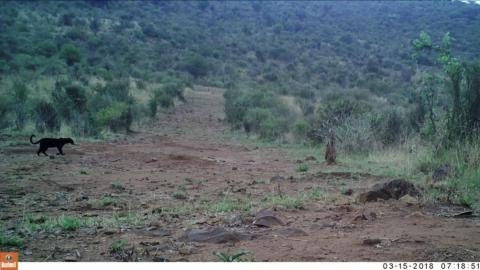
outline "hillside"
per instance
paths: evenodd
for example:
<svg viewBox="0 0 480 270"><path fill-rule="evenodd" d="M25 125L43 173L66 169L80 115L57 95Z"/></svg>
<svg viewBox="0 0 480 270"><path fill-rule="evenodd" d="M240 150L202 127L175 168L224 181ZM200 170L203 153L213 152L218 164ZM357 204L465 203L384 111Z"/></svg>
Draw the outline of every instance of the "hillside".
<svg viewBox="0 0 480 270"><path fill-rule="evenodd" d="M480 36L477 30L480 26L480 7L459 2L343 2L339 5L332 2L177 2L77 1L73 2L47 1L15 2L7 1L1 3L0 62L1 87L4 93L9 92L18 78L46 102L51 102L51 91L74 83L90 96L108 82L129 78L130 82L123 82L124 87L143 102L143 108L135 109L137 119L149 114L146 100L155 87L173 80L179 89L183 85L201 84L239 89L253 89L296 98L288 105L293 112L284 118L288 123L304 117L312 126L311 115L321 105L316 101L352 97L368 105L365 110L390 108L392 103L407 110L416 110L410 105L415 99L414 84L417 72L412 59L413 49L411 44L421 31L426 31L437 41L447 32L451 32L453 52L465 59L477 59L480 54ZM29 111L50 111L47 105L39 106L38 101L31 101L31 107L24 112L27 121L42 121L55 117L48 116L35 120ZM1 120L4 127L18 126L13 117L4 112ZM417 63L427 66L438 66L431 58L420 56ZM57 123L37 124L56 127L69 124L66 119L57 119ZM280 134L293 127L280 127L268 134ZM157 102L169 107L171 102L168 96ZM148 88L145 94L139 94L136 89ZM237 120L228 115L229 120L235 126ZM102 120L90 125L101 126ZM80 134L87 134L92 132L76 131ZM93 115L85 118L99 118Z"/></svg>

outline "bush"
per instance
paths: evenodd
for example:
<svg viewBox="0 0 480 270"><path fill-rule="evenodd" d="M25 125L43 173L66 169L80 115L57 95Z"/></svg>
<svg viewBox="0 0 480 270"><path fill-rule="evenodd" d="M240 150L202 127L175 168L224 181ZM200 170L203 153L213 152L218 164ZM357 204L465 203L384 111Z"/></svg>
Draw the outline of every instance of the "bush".
<svg viewBox="0 0 480 270"><path fill-rule="evenodd" d="M400 139L402 134L405 134L404 130L405 126L401 117L399 112L397 110L393 110L388 112L380 114L375 115L372 119L372 126L374 133L378 140L382 142L385 146L391 145L397 143Z"/></svg>
<svg viewBox="0 0 480 270"><path fill-rule="evenodd" d="M209 67L210 69L209 65L203 57L198 56L194 56L187 59L184 65L184 69L196 78L203 77L207 75L208 73Z"/></svg>
<svg viewBox="0 0 480 270"><path fill-rule="evenodd" d="M54 131L60 129L60 124L55 107L54 108L53 104L46 101L41 101L36 103L34 109L34 113L36 118L35 123L36 129L41 132L48 131Z"/></svg>
<svg viewBox="0 0 480 270"><path fill-rule="evenodd" d="M111 80L113 81L107 83L105 87L101 90L103 95L113 101L123 102L127 102L133 99L132 98L130 94L129 83L130 82L126 79L122 79L120 80Z"/></svg>
<svg viewBox="0 0 480 270"><path fill-rule="evenodd" d="M287 106L274 94L270 91L256 88L247 90L230 89L226 91L224 95L226 100L225 105L225 109L227 121L235 128L238 129L243 127L246 132L254 132L260 135L261 139L273 140L279 138L284 134L288 132L290 128L290 123L293 117Z"/></svg>
<svg viewBox="0 0 480 270"><path fill-rule="evenodd" d="M305 139L309 130L309 126L308 122L302 119L298 120L297 120L294 125L294 134L297 139Z"/></svg>
<svg viewBox="0 0 480 270"><path fill-rule="evenodd" d="M60 53L61 58L63 58L66 62L68 66L72 66L74 64L81 61L81 54L80 49L78 49L75 45L71 44L66 44L62 46Z"/></svg>
<svg viewBox="0 0 480 270"><path fill-rule="evenodd" d="M123 130L127 131L130 129L131 121L131 110L130 106L126 103L122 102L116 102L104 109L99 111L96 115L96 123L102 127L107 127L113 131L118 131Z"/></svg>
<svg viewBox="0 0 480 270"><path fill-rule="evenodd" d="M75 114L87 111L87 95L86 90L82 87L76 84L70 84L64 81L58 81L55 85L55 89L52 93L53 104L56 104L56 110L63 120L70 122Z"/></svg>
<svg viewBox="0 0 480 270"><path fill-rule="evenodd" d="M382 145L378 143L374 133L373 132L369 118L369 115L366 115L358 117L351 117L345 120L342 124L335 128L335 133L338 139L337 142L337 149L345 153L362 154L367 154L372 152L378 149Z"/></svg>
<svg viewBox="0 0 480 270"><path fill-rule="evenodd" d="M57 47L54 42L47 40L40 42L39 44L36 51L37 51L37 53L46 57L50 57L54 55L57 51Z"/></svg>

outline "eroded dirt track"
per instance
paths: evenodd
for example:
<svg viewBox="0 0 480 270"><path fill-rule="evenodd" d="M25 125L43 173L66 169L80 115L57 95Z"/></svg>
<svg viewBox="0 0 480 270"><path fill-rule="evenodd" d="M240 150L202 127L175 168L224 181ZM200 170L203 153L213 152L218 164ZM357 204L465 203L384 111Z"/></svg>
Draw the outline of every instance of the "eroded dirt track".
<svg viewBox="0 0 480 270"><path fill-rule="evenodd" d="M35 146L18 146L2 149L0 155L0 221L7 234L21 235L25 240L25 246L21 248L21 261L59 261L68 260L91 261L127 260L164 261L216 261L213 251L231 252L249 250L248 259L259 261L361 261L480 260L480 222L476 219L459 219L440 217L415 204L410 206L394 200L362 204L355 202L355 196L375 183L388 179L383 177L348 173L321 173L326 167L319 161L305 161L311 169L306 173L294 172L297 165L283 150L241 144L224 135L223 93L221 89L199 87L187 93L187 103L179 105L174 112L150 127L126 138L103 144L83 143L75 147L65 146L66 156L58 156L54 159L35 156ZM240 241L220 241L225 243L191 242L183 237L188 229L222 228L250 236ZM301 207L288 208L267 203L278 193L276 181L270 179L277 175L283 176L279 187L284 196L298 198L317 190L324 192L305 201ZM253 214L267 205L285 225L269 228L252 226ZM48 221L38 220L39 215L50 218L62 216L74 217L82 223L79 229L69 231L61 227L41 225ZM120 251L112 251L112 244L121 239L126 240ZM342 195L346 189L352 189L353 195Z"/></svg>

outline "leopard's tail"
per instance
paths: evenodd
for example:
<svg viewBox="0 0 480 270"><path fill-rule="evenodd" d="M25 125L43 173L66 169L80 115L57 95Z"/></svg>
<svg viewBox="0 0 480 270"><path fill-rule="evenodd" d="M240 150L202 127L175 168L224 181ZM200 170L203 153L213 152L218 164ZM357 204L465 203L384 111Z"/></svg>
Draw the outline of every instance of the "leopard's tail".
<svg viewBox="0 0 480 270"><path fill-rule="evenodd" d="M31 135L30 138L31 145L32 144L38 144L39 142L40 141L35 142L33 141L33 137L35 137L35 135Z"/></svg>

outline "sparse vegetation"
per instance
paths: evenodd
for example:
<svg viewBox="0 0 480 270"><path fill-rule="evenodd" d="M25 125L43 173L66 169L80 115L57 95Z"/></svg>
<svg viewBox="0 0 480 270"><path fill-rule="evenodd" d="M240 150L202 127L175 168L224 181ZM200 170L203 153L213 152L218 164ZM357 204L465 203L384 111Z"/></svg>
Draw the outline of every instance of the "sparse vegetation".
<svg viewBox="0 0 480 270"><path fill-rule="evenodd" d="M187 198L187 194L182 190L177 190L179 191L175 191L172 195L173 198L181 200L186 200Z"/></svg>
<svg viewBox="0 0 480 270"><path fill-rule="evenodd" d="M127 240L123 239L118 239L120 240L116 240L110 244L109 251L111 253L115 253L122 252L128 245L129 244Z"/></svg>
<svg viewBox="0 0 480 270"><path fill-rule="evenodd" d="M99 201L99 206L104 207L110 206L114 206L117 207L121 205L121 203L118 198L113 197L109 196L103 196Z"/></svg>
<svg viewBox="0 0 480 270"><path fill-rule="evenodd" d="M16 236L12 236L8 235L2 230L0 230L0 247L22 247L24 244L24 240Z"/></svg>
<svg viewBox="0 0 480 270"><path fill-rule="evenodd" d="M218 257L221 262L237 262L241 261L241 257L246 255L250 252L246 251L240 251L234 254L230 254L223 252L214 252L214 255Z"/></svg>
<svg viewBox="0 0 480 270"><path fill-rule="evenodd" d="M115 182L111 184L111 186L112 188L120 191L124 191L126 189L123 184L122 184L118 182Z"/></svg>
<svg viewBox="0 0 480 270"><path fill-rule="evenodd" d="M74 231L78 230L81 226L86 226L90 223L87 221L75 216L71 216L63 215L55 217L48 217L41 215L27 215L23 221L23 228L30 233L34 233L40 231L51 232L56 230L69 231Z"/></svg>
<svg viewBox="0 0 480 270"><path fill-rule="evenodd" d="M299 164L296 169L297 172L307 172L309 170L309 166L307 164L301 163L303 164Z"/></svg>

